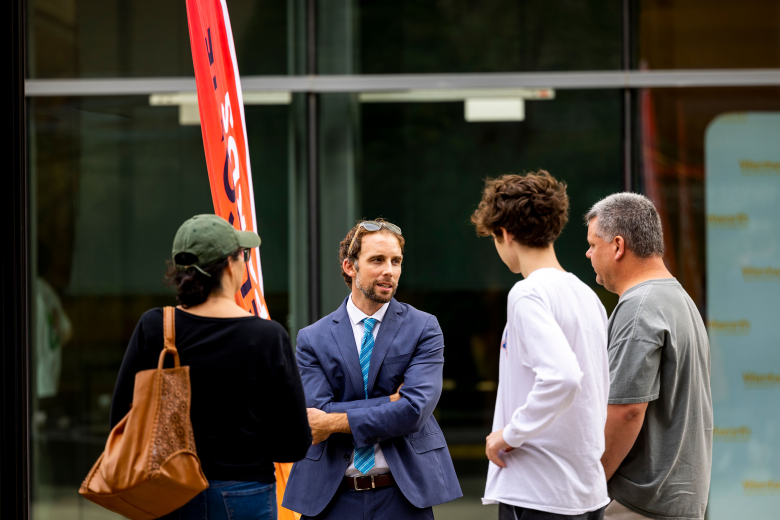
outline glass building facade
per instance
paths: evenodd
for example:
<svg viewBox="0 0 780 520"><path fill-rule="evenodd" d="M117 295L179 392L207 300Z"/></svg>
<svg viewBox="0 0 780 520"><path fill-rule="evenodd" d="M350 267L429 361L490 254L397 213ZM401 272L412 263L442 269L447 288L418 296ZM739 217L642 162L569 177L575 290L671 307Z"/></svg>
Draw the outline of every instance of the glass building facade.
<svg viewBox="0 0 780 520"><path fill-rule="evenodd" d="M334 310L348 294L338 267L338 243L359 218L384 217L403 228L407 246L398 299L437 316L445 337L444 391L435 414L444 431L466 497L437 511L442 518L483 518L497 513L479 504L487 470L483 439L490 432L508 290L520 279L502 265L490 240L478 238L469 221L486 177L544 169L570 186L571 218L556 246L562 266L593 287L610 313L618 298L598 285L588 259L582 214L600 198L625 189L646 194L656 203L664 223L668 267L693 298L709 327L713 352L714 458L709 518L771 519L780 508L780 205L780 0L756 0L494 1L227 0L244 92L266 297L271 318L285 325L294 340L298 330ZM213 212L198 117L185 3L138 0L32 0L27 3L27 166L28 200L30 515L35 520L113 518L109 513L80 498L76 490L104 447L114 382L130 335L144 310L176 302L161 281L175 231L190 215ZM493 99L521 109L511 120L468 119L468 105L474 99Z"/></svg>

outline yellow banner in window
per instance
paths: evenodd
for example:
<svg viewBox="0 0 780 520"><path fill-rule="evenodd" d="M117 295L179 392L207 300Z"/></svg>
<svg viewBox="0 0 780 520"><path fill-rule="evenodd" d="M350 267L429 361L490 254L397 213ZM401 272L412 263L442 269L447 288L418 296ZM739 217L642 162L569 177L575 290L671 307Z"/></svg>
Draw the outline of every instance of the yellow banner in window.
<svg viewBox="0 0 780 520"><path fill-rule="evenodd" d="M750 334L751 327L751 323L748 319L743 319L727 321L712 319L707 322L709 334L728 335L736 335L745 336Z"/></svg>
<svg viewBox="0 0 780 520"><path fill-rule="evenodd" d="M713 430L713 440L716 442L748 442L752 433L750 428L746 426L740 426L742 427L727 428L715 427Z"/></svg>
<svg viewBox="0 0 780 520"><path fill-rule="evenodd" d="M747 480L742 481L744 495L780 495L780 481L769 480L765 481Z"/></svg>
<svg viewBox="0 0 780 520"><path fill-rule="evenodd" d="M743 378L743 382L746 388L771 388L780 386L780 374L772 373L743 372L742 376Z"/></svg>

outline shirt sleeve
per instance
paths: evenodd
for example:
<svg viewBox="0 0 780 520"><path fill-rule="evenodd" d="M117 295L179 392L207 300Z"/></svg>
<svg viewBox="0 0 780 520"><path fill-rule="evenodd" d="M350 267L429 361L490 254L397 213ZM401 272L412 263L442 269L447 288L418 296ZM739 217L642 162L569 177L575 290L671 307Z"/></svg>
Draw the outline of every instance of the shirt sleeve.
<svg viewBox="0 0 780 520"><path fill-rule="evenodd" d="M311 431L309 426L306 408L306 400L298 368L296 364L288 334L279 326L279 330L275 339L276 344L272 350L274 357L269 363L272 368L274 394L263 402L271 408L267 417L277 425L269 429L271 438L269 442L274 448L274 462L295 462L305 457L312 441Z"/></svg>
<svg viewBox="0 0 780 520"><path fill-rule="evenodd" d="M562 330L548 308L538 296L528 295L520 298L514 305L510 318L513 322L514 328L513 334L521 347L525 362L535 374L534 384L528 396L526 403L513 413L510 423L504 428L503 435L504 439L510 446L518 447L524 442L548 428L560 414L568 409L581 389L580 385L583 375L578 362Z"/></svg>
<svg viewBox="0 0 780 520"><path fill-rule="evenodd" d="M112 400L110 414L110 427L113 428L129 412L133 399L135 374L143 369L141 355L141 347L145 342L145 337L142 318L138 323L131 338L124 356L117 379Z"/></svg>
<svg viewBox="0 0 780 520"><path fill-rule="evenodd" d="M662 346L653 341L634 338L626 338L611 345L609 349L610 383L610 390L608 404L628 404L648 402L658 398L660 389L660 366Z"/></svg>

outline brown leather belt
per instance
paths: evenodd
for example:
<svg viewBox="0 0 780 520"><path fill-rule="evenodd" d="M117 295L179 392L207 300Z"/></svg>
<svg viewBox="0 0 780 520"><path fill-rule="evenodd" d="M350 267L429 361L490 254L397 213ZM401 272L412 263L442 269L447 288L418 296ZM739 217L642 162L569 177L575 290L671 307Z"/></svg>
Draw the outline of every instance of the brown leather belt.
<svg viewBox="0 0 780 520"><path fill-rule="evenodd" d="M349 489L359 491L365 491L395 484L395 481L391 473L369 476L344 477L341 485Z"/></svg>

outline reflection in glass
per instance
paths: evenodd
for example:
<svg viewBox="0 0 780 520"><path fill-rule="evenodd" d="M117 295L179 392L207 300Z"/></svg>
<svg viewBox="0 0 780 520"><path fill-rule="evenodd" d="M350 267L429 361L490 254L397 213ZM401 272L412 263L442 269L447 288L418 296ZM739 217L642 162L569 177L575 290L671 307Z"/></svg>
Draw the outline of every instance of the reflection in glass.
<svg viewBox="0 0 780 520"><path fill-rule="evenodd" d="M705 319L707 315L705 287L705 193L704 142L706 127L722 113L780 109L780 88L767 88L712 88L678 89L646 89L639 92L639 123L641 139L641 189L656 205L660 212L664 229L667 265L694 301Z"/></svg>
<svg viewBox="0 0 780 520"><path fill-rule="evenodd" d="M32 518L37 519L111 518L111 514L78 497L78 487L101 452L108 434L108 416L114 385L123 354L140 314L149 308L176 304L171 292L162 285L165 261L170 255L172 239L180 223L195 214L213 212L200 126L180 126L177 107L150 106L148 96L130 97L36 98L29 102L30 146L29 150L33 251L33 283L31 389L32 425ZM266 298L272 318L286 324L288 315L288 202L287 106L246 106L246 118L250 138L258 227L263 239L261 251L265 277Z"/></svg>
<svg viewBox="0 0 780 520"><path fill-rule="evenodd" d="M595 289L610 311L617 299L598 285L587 257L586 229L580 219L593 202L622 188L620 133L621 94L615 91L557 91L553 100L526 100L524 122L467 122L464 117L464 102L361 103L354 94L322 95L321 148L322 208L331 208L322 216L323 314L331 312L349 293L338 272L337 245L357 218L383 217L402 227L407 244L397 299L437 316L446 341L445 390L435 413L445 433L463 486L481 487L485 479L484 436L489 433L495 400L500 336L505 325L507 292L519 278L508 271L495 253L491 240L478 238L468 218L479 203L485 177L543 169L568 183L571 206L570 221L556 245L561 264Z"/></svg>
<svg viewBox="0 0 780 520"><path fill-rule="evenodd" d="M603 1L579 2L501 1L475 2L462 0L443 2L400 1L386 2L344 0L321 0L318 4L318 46L320 74L466 73L571 70L604 70L620 68L621 44L621 6L619 2ZM345 46L354 63L351 72L344 71L340 57Z"/></svg>
<svg viewBox="0 0 780 520"><path fill-rule="evenodd" d="M194 76L185 2L145 2L141 0L34 0L28 3L28 78L61 78ZM240 72L245 75L288 74L287 53L287 7L285 2L270 0L230 0L229 7Z"/></svg>
<svg viewBox="0 0 780 520"><path fill-rule="evenodd" d="M697 305L708 325L712 361L711 374L714 415L712 481L708 514L711 519L746 517L758 519L774 518L778 505L778 412L776 394L780 381L780 358L777 354L777 315L780 274L776 210L780 189L780 160L777 135L780 130L780 88L715 88L707 89L649 89L640 92L641 178L644 192L652 199L660 211L664 229L667 265Z"/></svg>
<svg viewBox="0 0 780 520"><path fill-rule="evenodd" d="M721 114L708 127L705 144L707 175L706 197L707 213L708 326L713 358L713 394L715 414L711 519L727 519L746 514L755 519L773 519L780 506L778 467L780 463L780 437L776 433L780 425L780 401L771 397L780 385L780 353L777 348L780 325L777 318L780 307L780 242L769 237L780 237L780 139L780 112L753 111Z"/></svg>
<svg viewBox="0 0 780 520"><path fill-rule="evenodd" d="M637 67L643 69L731 69L780 68L780 0L748 0L737 2L726 0L642 0L635 3L638 9L638 58Z"/></svg>

